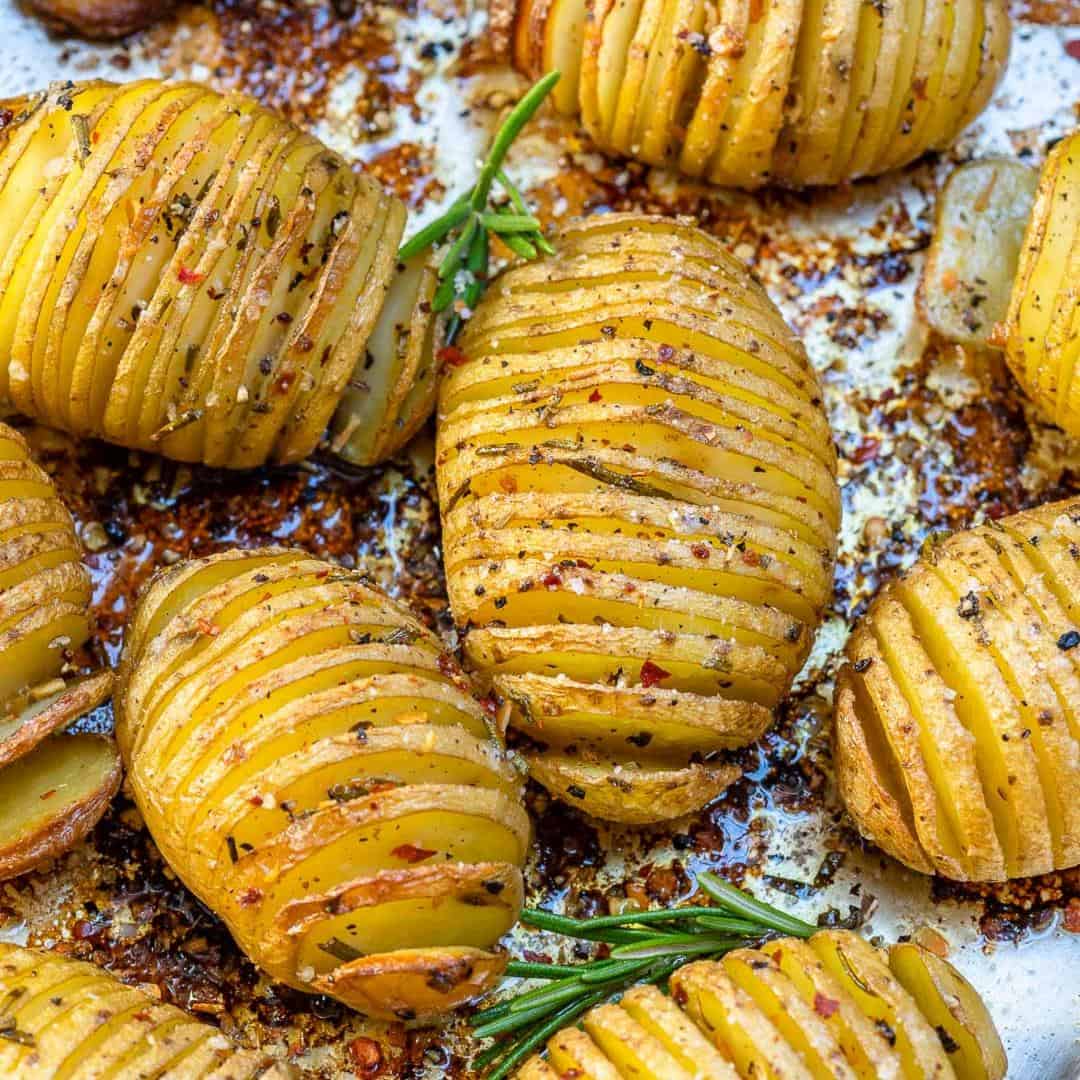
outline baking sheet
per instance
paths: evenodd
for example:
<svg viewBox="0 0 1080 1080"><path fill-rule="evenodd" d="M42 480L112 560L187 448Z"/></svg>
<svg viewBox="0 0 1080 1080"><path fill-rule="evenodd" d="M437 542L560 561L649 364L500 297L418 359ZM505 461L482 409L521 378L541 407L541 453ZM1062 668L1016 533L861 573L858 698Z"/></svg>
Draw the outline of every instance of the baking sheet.
<svg viewBox="0 0 1080 1080"><path fill-rule="evenodd" d="M695 870L711 866L803 915L862 921L864 932L889 939L928 924L946 934L958 965L985 995L1003 1035L1016 1080L1080 1077L1080 871L997 887L956 888L911 874L859 843L837 805L826 752L832 672L848 626L880 581L913 560L925 535L1080 489L1080 448L1031 416L998 359L964 354L929 338L914 314L914 293L932 225L934 193L956 161L998 152L1038 165L1050 144L1080 117L1080 4L1063 1L1019 4L1011 64L991 107L948 155L886 178L813 194L718 192L633 163L604 160L572 125L546 116L515 146L508 168L531 192L546 220L627 207L691 215L748 261L804 340L822 377L840 454L845 516L834 607L776 731L744 755L748 775L709 810L664 830L644 833L600 827L531 791L538 841L528 870L530 901L590 914L622 895L662 905L692 894ZM212 0L119 47L54 39L10 0L0 0L0 96L37 88L54 79L165 74L244 88L310 126L335 149L362 161L411 205L418 226L470 182L491 129L523 83L487 56L484 13L448 2L379 4ZM389 467L348 474L319 459L301 468L225 476L34 429L29 432L72 505L90 550L99 625L90 660L115 659L133 592L157 564L226 547L280 540L371 571L384 585L415 604L453 641L440 571L429 432ZM92 959L290 1059L309 1077L469 1075L467 1041L459 1024L429 1032L369 1023L328 1002L269 985L236 951L216 920L181 888L156 854L131 804L121 800L91 839L52 869L0 887L0 936L59 948ZM519 931L515 948L551 948ZM90 722L108 728L107 708Z"/></svg>

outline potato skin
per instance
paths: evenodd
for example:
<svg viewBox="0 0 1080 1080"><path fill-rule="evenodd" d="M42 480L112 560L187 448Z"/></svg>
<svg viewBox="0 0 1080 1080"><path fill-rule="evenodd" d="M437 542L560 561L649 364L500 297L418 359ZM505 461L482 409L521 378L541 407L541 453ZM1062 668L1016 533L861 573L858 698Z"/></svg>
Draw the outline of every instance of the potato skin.
<svg viewBox="0 0 1080 1080"><path fill-rule="evenodd" d="M936 0L901 0L888 4L829 0L813 5L796 0L749 4L728 0L710 6L701 0L647 0L636 5L597 0L496 0L492 19L496 47L529 77L560 68L565 86L555 101L562 112L579 116L590 137L602 149L730 186L755 188L767 183L798 187L833 183L895 169L934 149L944 149L985 106L1007 62L1010 26L1006 0L975 0L961 4Z"/></svg>
<svg viewBox="0 0 1080 1080"><path fill-rule="evenodd" d="M1080 695L1080 594L1075 552L1080 539L1080 504L1067 499L928 543L919 562L899 579L883 588L848 641L847 662L837 677L834 752L840 793L860 833L915 870L967 881L997 881L1069 868L1080 863L1080 732L1076 710Z"/></svg>
<svg viewBox="0 0 1080 1080"><path fill-rule="evenodd" d="M194 1019L172 1005L165 1004L88 963L69 959L58 953L39 951L0 941L0 998L10 1003L5 1015L5 1026L11 1033L0 1046L0 1067L5 1075L27 1080L52 1080L72 1057L79 1065L73 1076L104 1075L107 1069L117 1069L116 1076L152 1076L167 1070L177 1080L288 1080L296 1075L291 1067L256 1051L236 1047L214 1027Z"/></svg>
<svg viewBox="0 0 1080 1080"><path fill-rule="evenodd" d="M913 943L903 946L902 975L891 969L895 959L847 931L822 931L807 940L779 938L754 949L737 949L719 960L687 963L670 977L670 996L650 986L630 989L617 1004L598 1005L583 1016L580 1027L563 1029L547 1040L546 1057L534 1056L516 1073L518 1080L568 1074L604 1078L631 1075L647 1080L689 1080L697 1076L736 1080L764 1076L898 1079L918 1077L927 1080L1003 1080L1007 1065L994 1024L977 993L949 963ZM915 981L909 975L921 967L934 972L936 979Z"/></svg>
<svg viewBox="0 0 1080 1080"><path fill-rule="evenodd" d="M493 945L515 920L522 902L522 868L530 827L521 804L521 780L466 679L432 633L357 574L293 551L229 552L174 567L156 578L140 597L118 672L117 729L133 792L156 844L185 883L226 921L243 950L271 976L307 992L327 993L370 1015L393 1019L431 1018L483 993L497 980L507 960Z"/></svg>
<svg viewBox="0 0 1080 1080"><path fill-rule="evenodd" d="M123 37L149 26L167 16L175 5L174 0L26 0L27 6L49 26L61 32L72 32L91 40L109 40Z"/></svg>
<svg viewBox="0 0 1080 1080"><path fill-rule="evenodd" d="M417 378L431 368L430 305L394 271L406 208L316 140L242 94L222 95L194 84L145 80L126 84L95 82L53 87L44 93L1 103L0 152L0 395L20 412L58 428L187 461L232 468L301 460L316 448L335 412L351 461L366 465L397 450L431 410L435 380ZM379 322L385 305L391 325Z"/></svg>
<svg viewBox="0 0 1080 1080"><path fill-rule="evenodd" d="M512 708L512 723L532 741L526 755L538 780L568 802L596 816L639 824L680 816L709 802L738 774L716 758L757 738L804 660L829 597L840 511L833 447L816 380L805 354L762 289L719 243L687 224L639 215L605 215L570 226L557 239L559 256L509 270L494 282L460 338L461 361L447 370L441 389L436 460L450 601L469 662Z"/></svg>
<svg viewBox="0 0 1080 1080"><path fill-rule="evenodd" d="M1080 130L1059 141L1048 157L1041 172L1033 209L1021 247L1008 310L1000 341L1013 374L1042 413L1072 436L1080 436L1080 380L1075 376L1080 354L1080 309L1076 283L1080 265Z"/></svg>

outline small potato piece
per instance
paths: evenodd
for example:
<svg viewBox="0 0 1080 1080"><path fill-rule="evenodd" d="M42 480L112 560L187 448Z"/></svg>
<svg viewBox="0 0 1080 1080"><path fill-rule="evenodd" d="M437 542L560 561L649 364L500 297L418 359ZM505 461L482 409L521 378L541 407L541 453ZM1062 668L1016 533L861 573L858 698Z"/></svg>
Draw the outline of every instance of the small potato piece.
<svg viewBox="0 0 1080 1080"><path fill-rule="evenodd" d="M929 950L913 943L900 943L890 947L888 953L890 969L912 997L943 1040L958 1080L1003 1080L1007 1070L1007 1060L1001 1040L986 1005L973 988L952 965Z"/></svg>
<svg viewBox="0 0 1080 1080"><path fill-rule="evenodd" d="M674 819L708 803L739 775L720 755L758 738L803 662L829 598L840 510L834 450L814 373L803 350L761 288L723 246L696 228L668 219L619 214L589 218L562 231L556 257L512 268L494 281L459 342L466 359L446 373L441 389L436 457L449 596L468 662L512 708L510 722L530 740L523 752L535 779L568 803L601 818L639 824Z"/></svg>
<svg viewBox="0 0 1080 1080"><path fill-rule="evenodd" d="M153 24L166 17L174 7L174 0L27 0L27 6L49 26L63 31L74 32L89 39L106 40L123 37Z"/></svg>
<svg viewBox="0 0 1080 1080"><path fill-rule="evenodd" d="M754 188L769 183L797 186L835 184L858 176L877 175L910 162L931 149L945 149L985 106L1007 63L1010 27L1006 0L900 0L887 4L840 0L702 3L695 0L493 0L492 11L495 45L522 72L534 77L557 68L564 75L555 92L558 111L579 116L590 137L602 149L727 185Z"/></svg>
<svg viewBox="0 0 1080 1080"><path fill-rule="evenodd" d="M307 992L331 994L356 1009L387 1019L430 1019L482 994L498 980L507 958L493 946L514 923L522 905L522 866L529 843L529 821L521 805L521 782L461 671L429 630L367 583L363 576L292 551L229 552L173 568L154 579L139 600L118 672L117 731L137 803L163 855L190 888L226 921L243 950L271 976Z"/></svg>
<svg viewBox="0 0 1080 1080"><path fill-rule="evenodd" d="M1075 287L1080 267L1080 132L1075 131L1056 145L1043 166L1033 209L1023 242L1002 337L1007 360L1014 375L1044 415L1073 436L1080 436L1080 379L1075 377L1080 354L1080 305Z"/></svg>
<svg viewBox="0 0 1080 1080"><path fill-rule="evenodd" d="M1079 577L1072 554L1080 537L1080 506L1066 499L930 543L918 563L879 594L848 642L847 663L838 676L834 741L839 787L850 814L863 835L912 868L961 880L994 881L1064 869L1080 864L1080 810L1074 793L1080 789L1080 660L1072 650L1080 638Z"/></svg>
<svg viewBox="0 0 1080 1080"><path fill-rule="evenodd" d="M122 1078L166 1075L173 1080L290 1080L295 1074L291 1067L259 1052L235 1046L213 1026L196 1021L172 1005L163 1004L90 964L0 941L0 999L5 1002L4 1022L5 1032L0 1059L6 1075L24 1080L72 1080L86 1076Z"/></svg>
<svg viewBox="0 0 1080 1080"><path fill-rule="evenodd" d="M420 426L434 405L432 271L419 262L395 273L396 254L406 217L404 205L309 135L240 94L222 95L194 84L145 80L119 85L101 82L57 85L41 94L0 103L10 120L0 131L0 245L0 393L25 414L58 428L183 460L231 468L300 460L314 451L336 411L335 431L350 461L368 465L396 451Z"/></svg>
<svg viewBox="0 0 1080 1080"><path fill-rule="evenodd" d="M935 229L918 290L919 312L930 327L949 341L982 348L992 343L996 326L1006 319L1012 286L1021 254L1021 246L1035 196L1039 176L1035 170L1009 159L988 158L959 167L950 176L938 198Z"/></svg>
<svg viewBox="0 0 1080 1080"><path fill-rule="evenodd" d="M893 946L888 961L862 939L846 931L821 931L807 940L784 938L771 940L758 949L738 949L718 961L695 961L676 970L670 978L670 996L651 986L632 987L617 1004L598 1005L581 1017L581 1027L563 1029L548 1040L545 1057L535 1056L516 1074L517 1080L570 1075L600 1080L635 1077L645 1080L672 1080L689 1075L698 1080L824 1080L857 1077L861 1080L1003 1080L1007 1064L992 1019L972 987L945 961L912 944Z"/></svg>
<svg viewBox="0 0 1080 1080"><path fill-rule="evenodd" d="M121 776L120 756L111 740L86 735L58 736L49 737L13 766L0 772L0 799L4 808L0 833L0 881L15 877L69 849L83 839L100 819L119 787Z"/></svg>

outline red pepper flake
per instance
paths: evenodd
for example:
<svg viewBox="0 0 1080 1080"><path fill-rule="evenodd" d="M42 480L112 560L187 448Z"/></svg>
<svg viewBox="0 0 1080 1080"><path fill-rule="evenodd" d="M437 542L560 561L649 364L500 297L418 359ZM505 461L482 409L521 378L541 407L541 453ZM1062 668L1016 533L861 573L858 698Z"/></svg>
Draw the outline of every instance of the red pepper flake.
<svg viewBox="0 0 1080 1080"><path fill-rule="evenodd" d="M481 699L479 703L484 712L493 718L497 715L499 706L493 694L490 693Z"/></svg>
<svg viewBox="0 0 1080 1080"><path fill-rule="evenodd" d="M447 345L440 349L437 354L437 358L443 366L459 367L468 362L468 357L462 350L452 345Z"/></svg>
<svg viewBox="0 0 1080 1080"><path fill-rule="evenodd" d="M1066 42L1065 47L1066 52L1072 59L1080 60L1080 37Z"/></svg>
<svg viewBox="0 0 1080 1080"><path fill-rule="evenodd" d="M562 584L562 579L557 571L553 570L545 575L541 580L541 584L548 589L554 589Z"/></svg>
<svg viewBox="0 0 1080 1080"><path fill-rule="evenodd" d="M220 634L220 627L214 623L204 618L199 618L195 624L199 632L206 636L215 637Z"/></svg>
<svg viewBox="0 0 1080 1080"><path fill-rule="evenodd" d="M50 789L42 793L39 797L40 801L45 801L49 799L55 795L57 789L53 788L55 789Z"/></svg>
<svg viewBox="0 0 1080 1080"><path fill-rule="evenodd" d="M392 849L390 853L394 856L407 862L413 864L420 862L430 857L436 853L434 849L425 849L406 843Z"/></svg>
<svg viewBox="0 0 1080 1080"><path fill-rule="evenodd" d="M602 395L599 389L594 389L590 394L588 400L590 403L594 403L598 402L602 400Z"/></svg>
<svg viewBox="0 0 1080 1080"><path fill-rule="evenodd" d="M1080 901L1073 897L1065 909L1062 924L1065 930L1071 933L1080 934Z"/></svg>
<svg viewBox="0 0 1080 1080"><path fill-rule="evenodd" d="M675 356L675 348L668 344L662 344L658 350L658 356L663 361L669 361Z"/></svg>
<svg viewBox="0 0 1080 1080"><path fill-rule="evenodd" d="M709 546L703 543L696 543L691 546L691 552L694 557L703 560L710 558L710 550Z"/></svg>
<svg viewBox="0 0 1080 1080"><path fill-rule="evenodd" d="M851 455L851 460L857 464L862 464L876 459L880 450L880 441L876 438L872 437L868 437L861 442Z"/></svg>
<svg viewBox="0 0 1080 1080"><path fill-rule="evenodd" d="M743 552L741 561L748 566L755 567L759 565L761 561L760 555L757 552L750 550Z"/></svg>
<svg viewBox="0 0 1080 1080"><path fill-rule="evenodd" d="M133 1019L140 1022L149 1022L152 1018L152 1013L147 1009L143 1009L131 1015Z"/></svg>
<svg viewBox="0 0 1080 1080"><path fill-rule="evenodd" d="M262 795L256 794L249 799L250 805L257 807L262 807L264 801Z"/></svg>
<svg viewBox="0 0 1080 1080"><path fill-rule="evenodd" d="M238 904L242 907L249 907L260 903L263 897L263 893L261 889L255 887L251 887L241 891L237 897Z"/></svg>
<svg viewBox="0 0 1080 1080"><path fill-rule="evenodd" d="M819 992L815 992L814 1003L815 1012L822 1017L827 1019L833 1015L839 1007L839 1001L828 997Z"/></svg>
<svg viewBox="0 0 1080 1080"><path fill-rule="evenodd" d="M640 679L641 685L645 688L650 688L670 677L671 673L650 660L646 660L641 668L640 675Z"/></svg>
<svg viewBox="0 0 1080 1080"><path fill-rule="evenodd" d="M206 275L190 269L186 267L181 266L178 272L178 278L181 283L187 285L199 284L204 280Z"/></svg>

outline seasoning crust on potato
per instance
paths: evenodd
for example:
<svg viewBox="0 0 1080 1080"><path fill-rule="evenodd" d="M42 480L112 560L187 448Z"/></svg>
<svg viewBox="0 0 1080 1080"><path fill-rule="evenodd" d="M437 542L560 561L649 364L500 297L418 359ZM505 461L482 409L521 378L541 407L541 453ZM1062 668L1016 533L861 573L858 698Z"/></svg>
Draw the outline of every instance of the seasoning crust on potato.
<svg viewBox="0 0 1080 1080"><path fill-rule="evenodd" d="M1080 864L1080 723L1077 712L1080 690L1080 504L1064 500L928 543L916 566L881 591L851 637L837 686L834 748L840 792L860 832L892 856L919 871L961 880L996 881L1068 868Z"/></svg>
<svg viewBox="0 0 1080 1080"><path fill-rule="evenodd" d="M853 932L826 930L806 940L785 938L769 941L755 949L739 948L718 959L686 963L670 978L670 996L651 985L633 987L615 1004L602 1004L585 1013L580 1028L565 1028L547 1040L546 1057L534 1056L516 1073L518 1080L546 1080L573 1075L608 1080L632 1075L647 1080L749 1080L764 1076L806 1080L1003 1080L1007 1065L1001 1042L987 1009L972 987L948 962L914 943L893 946L886 952L875 949Z"/></svg>
<svg viewBox="0 0 1080 1080"><path fill-rule="evenodd" d="M441 386L437 463L449 597L468 661L512 707L512 723L532 741L526 755L533 776L563 799L599 817L639 823L674 818L705 805L739 773L716 759L722 750L748 744L763 731L804 660L830 594L840 509L834 451L815 376L803 350L761 288L721 245L689 224L638 215L605 215L567 227L556 240L557 257L511 269L496 280L469 322Z"/></svg>
<svg viewBox="0 0 1080 1080"><path fill-rule="evenodd" d="M0 941L0 998L3 1002L3 1037L0 1041L0 1071L4 1076L27 1080L72 1080L148 1078L163 1080L290 1080L295 1074L290 1067L256 1051L238 1048L216 1029L89 964L62 956Z"/></svg>
<svg viewBox="0 0 1080 1080"><path fill-rule="evenodd" d="M430 1018L482 993L498 978L507 960L491 947L516 920L522 901L521 865L529 842L529 822L520 802L521 777L501 749L468 682L433 634L359 575L292 550L227 553L179 565L156 578L140 599L119 670L117 731L137 803L160 850L188 887L223 918L246 953L271 976L301 990L329 994L370 1015L397 1019Z"/></svg>
<svg viewBox="0 0 1080 1080"><path fill-rule="evenodd" d="M0 400L54 427L183 460L233 468L301 460L315 448L349 387L350 397L334 424L350 459L366 464L401 446L429 410L435 392L422 332L414 332L414 305L424 305L431 275L395 271L396 252L405 221L405 207L315 139L241 94L222 95L194 84L145 80L124 84L93 82L55 85L47 91L0 104ZM388 292L395 300L379 323Z"/></svg>
<svg viewBox="0 0 1080 1080"><path fill-rule="evenodd" d="M1035 202L1022 246L1001 342L1012 372L1043 414L1073 437L1080 437L1080 378L1076 378L1080 354L1080 302L1076 288L1080 270L1080 130L1059 141L1045 162L1039 181Z"/></svg>
<svg viewBox="0 0 1080 1080"><path fill-rule="evenodd" d="M899 0L889 4L844 0L772 0L768 2L675 0L497 0L492 17L498 46L528 76L559 69L563 77L553 99L562 114L578 117L598 147L725 185L753 188L769 182L795 186L829 184L899 168L931 149L944 149L983 109L1005 67L1009 49L1010 27L1006 0Z"/></svg>
<svg viewBox="0 0 1080 1080"><path fill-rule="evenodd" d="M27 443L19 433L0 422L0 807L0 881L16 877L75 846L101 818L121 783L121 765L113 742L91 735L65 736L63 729L108 699L113 677L107 672L70 680L61 677L72 654L89 638L90 579L80 560L80 547L70 515L58 498L51 477L32 460Z"/></svg>

